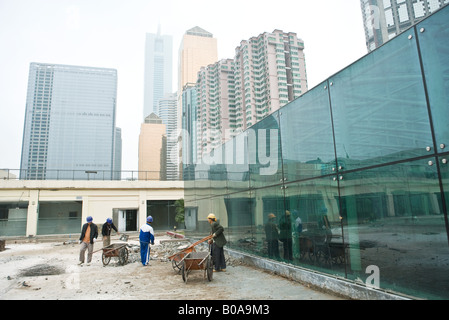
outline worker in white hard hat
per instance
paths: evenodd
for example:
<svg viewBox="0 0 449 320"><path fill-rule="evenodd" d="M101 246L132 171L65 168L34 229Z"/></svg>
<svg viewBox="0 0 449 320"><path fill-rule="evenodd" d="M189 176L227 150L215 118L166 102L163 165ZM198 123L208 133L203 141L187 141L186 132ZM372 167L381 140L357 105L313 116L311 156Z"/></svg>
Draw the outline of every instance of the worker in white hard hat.
<svg viewBox="0 0 449 320"><path fill-rule="evenodd" d="M216 216L212 213L210 213L207 218L211 226L211 233L214 237L208 242L212 245L211 252L215 268L215 271L219 271L226 272L226 264L224 254L224 250L223 248L227 241L224 235L224 228L219 223L216 218Z"/></svg>
<svg viewBox="0 0 449 320"><path fill-rule="evenodd" d="M148 216L145 224L141 226L139 236L140 243L141 261L143 266L148 266L150 255L150 242L153 246L154 244L154 232L153 228L150 224L154 221L153 220L152 216Z"/></svg>

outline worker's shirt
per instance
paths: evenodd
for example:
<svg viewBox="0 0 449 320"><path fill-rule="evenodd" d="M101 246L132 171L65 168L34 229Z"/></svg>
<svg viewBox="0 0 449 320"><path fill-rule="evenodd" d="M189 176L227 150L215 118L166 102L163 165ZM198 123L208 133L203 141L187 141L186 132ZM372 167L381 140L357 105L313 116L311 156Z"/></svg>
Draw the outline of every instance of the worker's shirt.
<svg viewBox="0 0 449 320"><path fill-rule="evenodd" d="M89 245L90 241L90 237L91 227L89 223L87 226L87 227L84 238L83 237L83 242L88 243Z"/></svg>
<svg viewBox="0 0 449 320"><path fill-rule="evenodd" d="M140 229L139 240L143 242L148 243L154 244L154 231L152 227L147 223L143 225L142 225Z"/></svg>

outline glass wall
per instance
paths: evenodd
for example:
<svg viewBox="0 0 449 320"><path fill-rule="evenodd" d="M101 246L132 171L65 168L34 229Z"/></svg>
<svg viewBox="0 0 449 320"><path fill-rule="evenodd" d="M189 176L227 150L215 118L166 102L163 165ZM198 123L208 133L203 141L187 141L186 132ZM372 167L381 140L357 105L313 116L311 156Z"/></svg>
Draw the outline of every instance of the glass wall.
<svg viewBox="0 0 449 320"><path fill-rule="evenodd" d="M344 278L382 290L429 299L449 299L449 239L448 235L449 181L449 44L449 7L445 7L328 79L214 151L215 162L190 165L187 169L185 207L198 212L195 231L208 232L206 219L208 212L214 212L225 227L228 247Z"/></svg>

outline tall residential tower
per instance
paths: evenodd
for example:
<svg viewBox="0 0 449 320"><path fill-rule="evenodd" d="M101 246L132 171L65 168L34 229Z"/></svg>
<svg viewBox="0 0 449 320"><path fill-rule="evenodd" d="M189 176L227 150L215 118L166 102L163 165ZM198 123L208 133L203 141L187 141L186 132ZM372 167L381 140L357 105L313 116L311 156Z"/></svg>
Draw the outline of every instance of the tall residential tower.
<svg viewBox="0 0 449 320"><path fill-rule="evenodd" d="M361 5L365 31L366 43L368 51L371 51L378 47L411 26L440 8L448 4L449 0L361 0Z"/></svg>

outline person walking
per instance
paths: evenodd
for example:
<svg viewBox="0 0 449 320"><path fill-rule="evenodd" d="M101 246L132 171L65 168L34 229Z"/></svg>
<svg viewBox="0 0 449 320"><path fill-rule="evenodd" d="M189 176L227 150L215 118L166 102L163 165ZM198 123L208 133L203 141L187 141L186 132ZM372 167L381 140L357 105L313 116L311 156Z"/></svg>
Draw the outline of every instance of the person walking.
<svg viewBox="0 0 449 320"><path fill-rule="evenodd" d="M141 226L139 235L140 245L141 261L143 266L148 266L150 255L150 242L153 246L154 244L154 232L153 228L150 224L154 221L153 220L152 216L148 216L145 224Z"/></svg>
<svg viewBox="0 0 449 320"><path fill-rule="evenodd" d="M271 212L268 216L268 221L265 226L265 231L267 243L268 254L269 258L280 259L279 248L279 231L277 226L275 222L276 218L276 216L272 213Z"/></svg>
<svg viewBox="0 0 449 320"><path fill-rule="evenodd" d="M112 220L112 218L107 218L106 223L103 224L102 229L102 233L103 247L106 247L110 245L110 241L111 241L110 237L112 229L114 230L119 234L117 227L114 224Z"/></svg>
<svg viewBox="0 0 449 320"><path fill-rule="evenodd" d="M226 263L224 255L224 250L223 248L227 241L224 234L224 228L219 223L213 213L210 213L207 218L211 226L211 233L213 236L213 238L209 240L209 244L212 246L211 253L215 268L215 271L219 271L226 272Z"/></svg>
<svg viewBox="0 0 449 320"><path fill-rule="evenodd" d="M90 265L92 257L94 242L96 242L98 235L98 229L97 225L93 223L93 218L90 216L88 216L85 223L82 228L81 235L79 239L80 245L81 243L79 258L79 265L84 264L85 260L85 253L86 249L88 250L87 261L87 265Z"/></svg>

